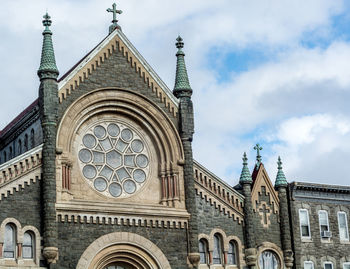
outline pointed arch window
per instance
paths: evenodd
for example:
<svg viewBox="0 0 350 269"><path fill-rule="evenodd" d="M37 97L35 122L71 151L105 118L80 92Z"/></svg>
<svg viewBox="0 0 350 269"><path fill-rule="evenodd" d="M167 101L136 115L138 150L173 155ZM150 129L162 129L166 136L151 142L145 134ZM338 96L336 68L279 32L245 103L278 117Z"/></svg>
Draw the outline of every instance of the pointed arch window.
<svg viewBox="0 0 350 269"><path fill-rule="evenodd" d="M222 264L222 240L220 235L219 234L215 234L214 237L214 242L213 259L213 264Z"/></svg>
<svg viewBox="0 0 350 269"><path fill-rule="evenodd" d="M35 144L35 136L34 129L31 129L30 140L31 146L30 144L31 148L34 148Z"/></svg>
<svg viewBox="0 0 350 269"><path fill-rule="evenodd" d="M24 150L25 152L28 151L28 134L25 134L24 141Z"/></svg>
<svg viewBox="0 0 350 269"><path fill-rule="evenodd" d="M228 264L232 265L236 265L237 263L237 251L236 242L232 241L229 242L228 257Z"/></svg>
<svg viewBox="0 0 350 269"><path fill-rule="evenodd" d="M21 155L22 153L22 141L23 140L19 139L18 144L18 155Z"/></svg>
<svg viewBox="0 0 350 269"><path fill-rule="evenodd" d="M200 241L199 239L199 246L200 260L200 264L208 264L208 244L206 240L205 239L201 239Z"/></svg>
<svg viewBox="0 0 350 269"><path fill-rule="evenodd" d="M22 250L23 252L22 256L23 256L24 259L33 259L34 255L34 242L35 242L34 238L34 234L31 232L28 231L24 233Z"/></svg>
<svg viewBox="0 0 350 269"><path fill-rule="evenodd" d="M16 229L14 225L12 224L7 224L5 227L4 241L3 248L3 257L6 258L15 258L16 248Z"/></svg>

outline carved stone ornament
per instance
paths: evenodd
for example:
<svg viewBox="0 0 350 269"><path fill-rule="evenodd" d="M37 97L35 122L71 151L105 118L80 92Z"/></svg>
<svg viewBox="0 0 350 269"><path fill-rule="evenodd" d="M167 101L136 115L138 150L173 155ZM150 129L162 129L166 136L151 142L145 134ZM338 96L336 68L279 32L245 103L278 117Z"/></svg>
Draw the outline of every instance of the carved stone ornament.
<svg viewBox="0 0 350 269"><path fill-rule="evenodd" d="M293 267L293 260L294 262L293 254L292 250L285 250L284 253L284 260L285 264L288 269Z"/></svg>
<svg viewBox="0 0 350 269"><path fill-rule="evenodd" d="M188 258L189 261L193 268L197 268L200 261L200 254L198 253L189 253Z"/></svg>
<svg viewBox="0 0 350 269"><path fill-rule="evenodd" d="M57 263L56 262L58 258L58 248L56 247L45 247L43 250L43 255L49 264L53 263Z"/></svg>
<svg viewBox="0 0 350 269"><path fill-rule="evenodd" d="M146 182L148 177L150 166L150 160L146 144L142 136L133 128L122 123L113 121L100 122L92 126L86 131L81 139L78 152L77 153L81 170L86 182L96 191L110 198L123 198L131 196L139 190Z"/></svg>
<svg viewBox="0 0 350 269"><path fill-rule="evenodd" d="M257 250L254 248L249 248L245 250L246 262L247 265L250 266L256 266L257 258Z"/></svg>

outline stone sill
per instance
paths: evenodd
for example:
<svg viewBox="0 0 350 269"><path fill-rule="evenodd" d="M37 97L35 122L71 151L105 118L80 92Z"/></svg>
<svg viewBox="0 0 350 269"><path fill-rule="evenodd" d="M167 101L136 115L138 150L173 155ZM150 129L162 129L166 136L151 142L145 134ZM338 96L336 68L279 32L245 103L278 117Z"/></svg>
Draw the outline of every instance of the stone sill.
<svg viewBox="0 0 350 269"><path fill-rule="evenodd" d="M301 238L301 242L306 243L313 243L313 240L310 238Z"/></svg>
<svg viewBox="0 0 350 269"><path fill-rule="evenodd" d="M238 267L238 265L222 265L216 264L210 265L200 264L198 268L201 269L237 269Z"/></svg>

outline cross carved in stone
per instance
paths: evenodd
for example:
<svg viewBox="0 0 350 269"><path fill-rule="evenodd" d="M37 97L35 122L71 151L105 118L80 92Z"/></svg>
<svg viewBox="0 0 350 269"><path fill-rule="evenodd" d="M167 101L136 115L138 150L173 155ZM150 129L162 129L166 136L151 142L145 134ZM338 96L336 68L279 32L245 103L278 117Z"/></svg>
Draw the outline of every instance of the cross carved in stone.
<svg viewBox="0 0 350 269"><path fill-rule="evenodd" d="M122 10L117 10L116 7L116 3L113 3L112 5L112 9L110 8L107 9L107 12L112 12L113 14L113 18L112 22L113 24L118 22L118 20L116 18L116 14L122 14Z"/></svg>
<svg viewBox="0 0 350 269"><path fill-rule="evenodd" d="M262 208L259 209L259 212L263 214L259 214L262 215L263 219L263 221L264 225L268 225L268 216L270 212L270 211L266 206L266 204L264 204L263 203Z"/></svg>

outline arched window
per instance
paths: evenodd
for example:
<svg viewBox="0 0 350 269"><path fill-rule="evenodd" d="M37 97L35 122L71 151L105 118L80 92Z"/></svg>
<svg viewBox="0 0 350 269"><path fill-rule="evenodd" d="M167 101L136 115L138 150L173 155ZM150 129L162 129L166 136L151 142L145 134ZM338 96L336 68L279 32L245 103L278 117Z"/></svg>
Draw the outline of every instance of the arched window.
<svg viewBox="0 0 350 269"><path fill-rule="evenodd" d="M199 246L200 260L200 264L208 264L208 244L206 240L205 239L201 239L200 241L199 239Z"/></svg>
<svg viewBox="0 0 350 269"><path fill-rule="evenodd" d="M19 139L18 144L18 155L22 154L22 143L21 139Z"/></svg>
<svg viewBox="0 0 350 269"><path fill-rule="evenodd" d="M5 150L4 152L4 162L8 161L7 160L7 155Z"/></svg>
<svg viewBox="0 0 350 269"><path fill-rule="evenodd" d="M5 227L4 241L3 248L3 257L6 258L15 258L16 246L16 230L14 225L12 224L7 224Z"/></svg>
<svg viewBox="0 0 350 269"><path fill-rule="evenodd" d="M24 141L24 150L25 152L28 151L28 134L25 134Z"/></svg>
<svg viewBox="0 0 350 269"><path fill-rule="evenodd" d="M232 264L233 265L237 264L237 257L236 250L237 252L236 243L234 241L230 241L229 243L228 256L228 264Z"/></svg>
<svg viewBox="0 0 350 269"><path fill-rule="evenodd" d="M259 263L260 269L278 269L279 267L279 262L277 257L275 253L267 250L262 252L259 258Z"/></svg>
<svg viewBox="0 0 350 269"><path fill-rule="evenodd" d="M213 259L213 264L222 264L222 240L220 235L219 234L215 234L214 237L214 242Z"/></svg>
<svg viewBox="0 0 350 269"><path fill-rule="evenodd" d="M35 138L34 129L31 129L30 139L31 145L30 144L31 148L33 148L35 147Z"/></svg>
<svg viewBox="0 0 350 269"><path fill-rule="evenodd" d="M12 145L9 150L9 159L12 159L13 155L13 152Z"/></svg>
<svg viewBox="0 0 350 269"><path fill-rule="evenodd" d="M22 255L24 259L32 259L34 256L34 234L30 232L25 232L24 235L23 240L23 244L22 249L23 253Z"/></svg>

